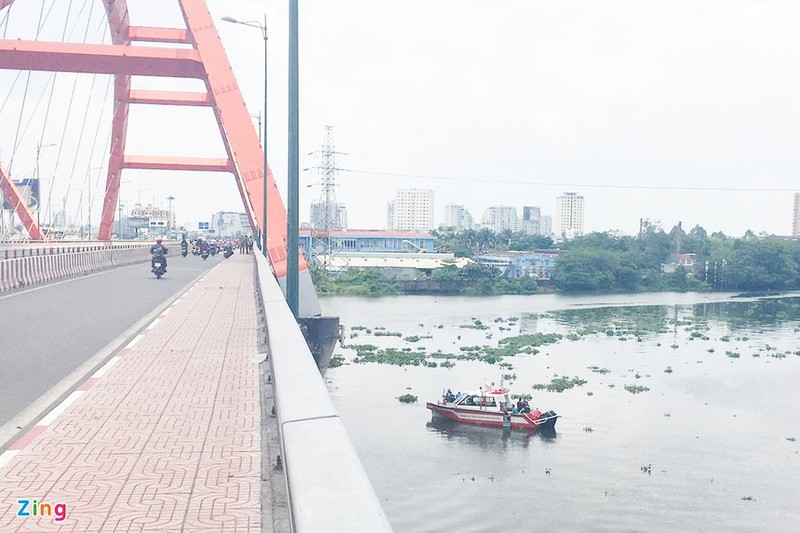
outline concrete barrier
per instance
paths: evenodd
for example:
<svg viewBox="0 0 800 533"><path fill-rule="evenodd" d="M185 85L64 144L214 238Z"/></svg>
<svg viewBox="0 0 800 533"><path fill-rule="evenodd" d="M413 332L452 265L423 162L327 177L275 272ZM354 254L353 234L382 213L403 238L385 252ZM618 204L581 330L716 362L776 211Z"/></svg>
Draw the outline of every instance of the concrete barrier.
<svg viewBox="0 0 800 533"><path fill-rule="evenodd" d="M0 291L7 291L16 288L16 279L13 270L13 263L9 260L4 261L0 261Z"/></svg>
<svg viewBox="0 0 800 533"><path fill-rule="evenodd" d="M91 273L115 267L147 262L150 256L148 243L138 243L110 246L77 246L41 247L31 250L26 249L22 252L15 250L13 254L0 255L0 292L5 292L19 288L64 278Z"/></svg>
<svg viewBox="0 0 800 533"><path fill-rule="evenodd" d="M334 406L327 388L303 336L266 259L255 253L259 285L267 322L268 344L285 477L287 485L292 531L299 533L373 533L393 531Z"/></svg>

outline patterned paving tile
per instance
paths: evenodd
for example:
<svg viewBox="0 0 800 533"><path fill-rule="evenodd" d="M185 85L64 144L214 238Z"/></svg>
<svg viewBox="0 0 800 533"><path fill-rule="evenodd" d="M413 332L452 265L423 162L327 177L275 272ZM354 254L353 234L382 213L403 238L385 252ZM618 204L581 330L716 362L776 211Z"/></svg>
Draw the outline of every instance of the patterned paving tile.
<svg viewBox="0 0 800 533"><path fill-rule="evenodd" d="M260 415L258 368L252 359L258 350L252 257L235 257L218 265L130 348L122 351L119 359L85 387L87 391L0 469L0 531L57 531L260 532ZM15 497L66 503L67 517L57 524L52 517L16 517Z"/></svg>

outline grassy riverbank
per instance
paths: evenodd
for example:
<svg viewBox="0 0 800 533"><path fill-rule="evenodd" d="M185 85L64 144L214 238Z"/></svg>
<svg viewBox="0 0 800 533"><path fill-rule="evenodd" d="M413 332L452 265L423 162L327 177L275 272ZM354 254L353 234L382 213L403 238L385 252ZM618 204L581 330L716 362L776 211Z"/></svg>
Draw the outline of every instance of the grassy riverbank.
<svg viewBox="0 0 800 533"><path fill-rule="evenodd" d="M555 291L554 287L540 286L533 278L508 279L501 277L496 269L475 264L460 270L447 267L429 275L421 270L416 279L406 280L387 279L381 269L351 269L335 273L327 272L320 268L310 268L318 295L380 296L408 294L440 294L488 296L493 295L518 295L551 293Z"/></svg>

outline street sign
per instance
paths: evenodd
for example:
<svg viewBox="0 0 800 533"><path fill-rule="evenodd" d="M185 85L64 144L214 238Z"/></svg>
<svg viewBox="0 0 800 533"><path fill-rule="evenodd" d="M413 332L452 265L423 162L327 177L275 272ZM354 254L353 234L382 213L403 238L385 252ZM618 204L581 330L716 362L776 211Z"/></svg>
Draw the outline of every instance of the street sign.
<svg viewBox="0 0 800 533"><path fill-rule="evenodd" d="M210 226L209 222L199 222L199 224L198 229L203 230L209 230Z"/></svg>
<svg viewBox="0 0 800 533"><path fill-rule="evenodd" d="M18 188L23 201L26 203L31 211L35 211L39 209L40 189L40 184L39 179L32 178L34 179L26 179L14 180L14 183ZM2 208L5 209L13 210L15 206L11 205L10 200L6 199L3 202Z"/></svg>

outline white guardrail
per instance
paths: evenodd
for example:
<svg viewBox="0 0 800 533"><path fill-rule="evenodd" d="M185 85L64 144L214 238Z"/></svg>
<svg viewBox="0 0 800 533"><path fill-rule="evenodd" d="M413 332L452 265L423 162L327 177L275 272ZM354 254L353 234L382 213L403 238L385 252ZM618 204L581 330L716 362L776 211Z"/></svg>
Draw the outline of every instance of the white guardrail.
<svg viewBox="0 0 800 533"><path fill-rule="evenodd" d="M147 261L150 257L149 248L152 243L76 244L42 244L34 247L27 243L24 247L14 247L0 246L0 293L45 282Z"/></svg>
<svg viewBox="0 0 800 533"><path fill-rule="evenodd" d="M367 533L392 532L391 527L333 403L328 390L303 336L266 259L261 254L255 254L260 288L267 323L269 356L273 377L274 394L289 502L289 512L293 533Z"/></svg>

